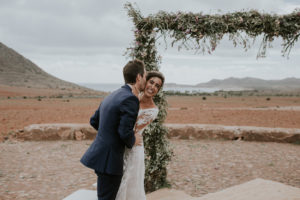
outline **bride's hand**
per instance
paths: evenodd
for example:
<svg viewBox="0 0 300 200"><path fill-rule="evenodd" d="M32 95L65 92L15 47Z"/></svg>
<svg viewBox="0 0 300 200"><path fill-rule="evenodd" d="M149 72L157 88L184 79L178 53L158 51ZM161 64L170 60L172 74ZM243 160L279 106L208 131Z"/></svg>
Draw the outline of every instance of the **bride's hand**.
<svg viewBox="0 0 300 200"><path fill-rule="evenodd" d="M138 96L139 101L141 101L142 98L144 94L144 92L140 92Z"/></svg>
<svg viewBox="0 0 300 200"><path fill-rule="evenodd" d="M143 141L143 139L141 135L136 133L135 136L135 140L136 138L135 142L135 146L141 146Z"/></svg>

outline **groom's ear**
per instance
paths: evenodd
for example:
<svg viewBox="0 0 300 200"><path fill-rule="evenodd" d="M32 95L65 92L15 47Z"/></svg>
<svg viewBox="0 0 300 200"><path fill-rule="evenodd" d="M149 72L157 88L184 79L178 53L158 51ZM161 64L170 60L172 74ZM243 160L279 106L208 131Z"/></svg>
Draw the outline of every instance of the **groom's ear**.
<svg viewBox="0 0 300 200"><path fill-rule="evenodd" d="M140 81L141 77L141 76L142 75L138 74L137 73L136 82Z"/></svg>

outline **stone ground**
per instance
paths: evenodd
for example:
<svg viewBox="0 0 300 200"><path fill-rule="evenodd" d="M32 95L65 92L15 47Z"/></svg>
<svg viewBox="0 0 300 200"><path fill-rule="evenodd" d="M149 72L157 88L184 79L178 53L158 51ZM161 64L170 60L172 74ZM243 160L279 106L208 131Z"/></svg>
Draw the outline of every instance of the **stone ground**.
<svg viewBox="0 0 300 200"><path fill-rule="evenodd" d="M279 182L296 187L300 188L300 145L281 143L254 142L234 141L210 140L177 140L173 139L170 141L174 152L174 156L172 161L168 167L168 179L174 189L184 190L188 194L195 196L200 196L211 192L215 192L234 185L240 184L258 177ZM6 141L0 144L0 199L11 199L30 200L37 199L50 200L61 199L66 196L79 189L94 189L91 185L96 182L96 177L91 169L83 167L78 161L92 141L67 141L23 142Z"/></svg>

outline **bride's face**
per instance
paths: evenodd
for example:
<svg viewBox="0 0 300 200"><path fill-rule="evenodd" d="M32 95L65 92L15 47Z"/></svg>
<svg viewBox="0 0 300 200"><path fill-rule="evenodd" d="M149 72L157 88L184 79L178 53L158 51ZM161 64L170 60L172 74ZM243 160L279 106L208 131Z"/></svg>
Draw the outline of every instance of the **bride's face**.
<svg viewBox="0 0 300 200"><path fill-rule="evenodd" d="M144 91L144 95L151 97L155 96L158 92L162 85L162 82L160 78L156 77L151 77L146 83L145 89Z"/></svg>

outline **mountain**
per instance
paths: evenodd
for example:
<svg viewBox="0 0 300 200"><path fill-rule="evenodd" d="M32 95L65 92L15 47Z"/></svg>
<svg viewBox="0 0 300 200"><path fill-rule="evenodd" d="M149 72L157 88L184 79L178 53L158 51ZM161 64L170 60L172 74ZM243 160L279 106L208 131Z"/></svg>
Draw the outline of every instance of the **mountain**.
<svg viewBox="0 0 300 200"><path fill-rule="evenodd" d="M35 64L18 53L12 49L6 46L0 42L0 84L10 86L14 86L32 88L58 89L63 89L74 90L72 89L81 90L89 90L89 89L82 87L70 82L64 81L53 76L44 71Z"/></svg>
<svg viewBox="0 0 300 200"><path fill-rule="evenodd" d="M214 79L206 83L200 83L195 86L198 87L212 88L231 89L255 89L259 90L264 89L285 90L290 90L299 89L300 87L300 79L294 78L288 78L280 80L266 80L255 78L248 77L244 78L235 78L231 77L223 80L215 79Z"/></svg>
<svg viewBox="0 0 300 200"><path fill-rule="evenodd" d="M224 80L218 79L213 79L205 83L201 83L194 85L179 84L173 83L166 83L163 88L196 88L194 89L201 88L214 88L226 90L276 90L287 91L300 90L300 79L298 78L287 78L280 80L266 80L257 78L247 77L243 78L239 78L229 77L231 78L223 79Z"/></svg>

